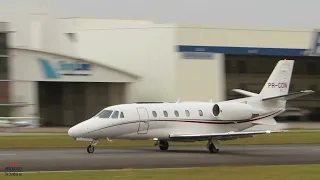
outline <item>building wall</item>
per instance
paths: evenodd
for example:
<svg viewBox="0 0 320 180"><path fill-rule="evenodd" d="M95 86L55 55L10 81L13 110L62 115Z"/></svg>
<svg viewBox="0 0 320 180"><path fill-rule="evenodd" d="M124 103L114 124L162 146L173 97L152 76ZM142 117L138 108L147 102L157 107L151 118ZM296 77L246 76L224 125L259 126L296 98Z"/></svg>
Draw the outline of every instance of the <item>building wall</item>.
<svg viewBox="0 0 320 180"><path fill-rule="evenodd" d="M11 81L9 84L10 91L9 98L11 103L19 103L26 104L26 106L11 108L11 115L17 117L27 117L25 116L31 117L35 117L39 116L38 92L38 89L37 82L27 81Z"/></svg>
<svg viewBox="0 0 320 180"><path fill-rule="evenodd" d="M158 24L148 21L77 18L57 18L57 12L50 12L46 9L27 7L0 7L0 21L10 22L11 33L9 38L11 47L20 47L59 53L67 55L85 58L139 75L143 77L140 81L129 86L125 93L128 98L127 102L138 101L171 101L178 98L190 100L195 99L207 100L209 96L218 101L224 88L223 79L224 72L220 69L221 60L206 61L202 60L186 60L181 58L182 52L176 52L176 45L233 47L291 48L309 49L313 36L312 29L300 29L299 30L237 27L226 27L195 25L186 25ZM46 79L38 72L32 68L39 68L39 64L32 62L21 66L22 58L26 63L31 55L26 55L27 59L20 56L20 62L13 60L15 67L12 71L21 72L20 74L13 72L11 78L18 80L37 79L39 75L44 80ZM125 77L102 73L87 81L121 81ZM196 79L206 79L206 87L194 94L196 87L191 84L204 85ZM260 54L256 50L250 51L245 53ZM74 77L63 80L77 81ZM222 54L227 52L217 52Z"/></svg>
<svg viewBox="0 0 320 180"><path fill-rule="evenodd" d="M225 90L224 86L225 82L224 71L224 54L214 54L211 59L184 59L182 55L177 61L176 66L176 79L175 84L176 96L182 100L191 101L196 101L198 100L203 101L207 101L211 99L214 101L221 101L225 95Z"/></svg>
<svg viewBox="0 0 320 180"><path fill-rule="evenodd" d="M66 57L61 55L35 51L31 51L22 49L10 49L10 79L14 81L57 81L80 82L133 82L134 80L131 76L107 67L103 67L97 64L93 63L89 63L81 59L77 59L70 57ZM69 63L84 63L91 66L88 70L82 70L74 72L72 71L62 71L58 61L62 61ZM47 66L41 63L40 60L46 60L55 69L55 73L59 74L62 73L70 74L74 73L83 75L61 75L57 77L47 77L45 69L43 66Z"/></svg>
<svg viewBox="0 0 320 180"><path fill-rule="evenodd" d="M243 47L258 47L281 48L308 48L313 37L312 30L310 29L278 29L258 28L238 27L206 26L184 25L179 25L177 35L179 45L191 45L214 46L220 46Z"/></svg>
<svg viewBox="0 0 320 180"><path fill-rule="evenodd" d="M8 30L10 31L9 42L10 47L28 48L35 49L41 48L43 50L56 52L59 48L59 44L57 40L59 36L59 26L57 19L60 10L50 8L44 4L39 3L33 4L30 2L25 2L27 3L20 2L20 4L11 3L5 4L1 4L0 11L0 22L8 22L9 24Z"/></svg>
<svg viewBox="0 0 320 180"><path fill-rule="evenodd" d="M175 30L173 25L158 25L148 22L132 21L94 20L81 19L77 21L77 51L79 56L86 58L90 58L96 61L137 74L143 78L136 83L130 85L131 92L127 92L130 101L171 101L176 98L174 88L174 61L176 57L174 52L175 48Z"/></svg>
<svg viewBox="0 0 320 180"><path fill-rule="evenodd" d="M9 73L10 81L8 86L10 91L9 102L14 103L18 103L29 104L20 108L14 108L11 115L18 116L39 116L39 96L38 81L65 82L112 82L115 84L109 88L107 92L98 92L101 94L107 94L107 96L112 97L104 104L110 103L110 106L112 103L116 104L123 101L123 98L119 98L124 92L125 87L123 83L133 83L137 77L118 70L106 67L93 63L89 63L86 61L60 55L56 55L44 52L34 51L22 49L17 49L11 48L9 52L10 57L9 61L10 65ZM76 62L85 63L90 66L89 71L77 71L76 74L80 73L83 75L74 75L72 71L61 71L60 67L57 63L61 60L72 63ZM66 73L70 75L61 75L58 77L47 77L43 67L40 60L48 60L47 62L51 64L57 74ZM92 107L88 112L96 111L96 107ZM61 99L61 96L56 97ZM117 83L121 83L121 85Z"/></svg>

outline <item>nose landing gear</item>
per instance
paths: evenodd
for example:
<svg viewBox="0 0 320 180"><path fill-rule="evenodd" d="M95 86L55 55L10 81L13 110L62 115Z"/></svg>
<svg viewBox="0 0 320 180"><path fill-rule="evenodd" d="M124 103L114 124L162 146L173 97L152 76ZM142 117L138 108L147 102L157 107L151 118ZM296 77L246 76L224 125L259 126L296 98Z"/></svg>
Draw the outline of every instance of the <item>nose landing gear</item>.
<svg viewBox="0 0 320 180"><path fill-rule="evenodd" d="M99 142L98 139L94 139L94 140L90 142L90 145L88 145L87 150L88 153L93 153L95 151L95 147L98 143Z"/></svg>

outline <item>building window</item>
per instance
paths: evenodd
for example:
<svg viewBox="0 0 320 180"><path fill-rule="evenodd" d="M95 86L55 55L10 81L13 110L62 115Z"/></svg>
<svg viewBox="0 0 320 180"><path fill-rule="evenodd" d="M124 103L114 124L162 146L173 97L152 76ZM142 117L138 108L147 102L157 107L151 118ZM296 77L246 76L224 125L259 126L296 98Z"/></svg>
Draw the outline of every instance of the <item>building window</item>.
<svg viewBox="0 0 320 180"><path fill-rule="evenodd" d="M202 116L203 116L203 114L202 110L199 110L199 115Z"/></svg>
<svg viewBox="0 0 320 180"><path fill-rule="evenodd" d="M189 117L190 116L190 112L187 110L185 110L186 116Z"/></svg>
<svg viewBox="0 0 320 180"><path fill-rule="evenodd" d="M152 111L153 117L157 117L157 113L154 111Z"/></svg>
<svg viewBox="0 0 320 180"><path fill-rule="evenodd" d="M163 111L164 116L167 117L168 117L168 115L167 111Z"/></svg>
<svg viewBox="0 0 320 180"><path fill-rule="evenodd" d="M7 80L8 78L8 66L7 62L8 64L7 60L8 58L0 55L0 80Z"/></svg>
<svg viewBox="0 0 320 180"><path fill-rule="evenodd" d="M7 34L5 33L0 33L0 49L7 49Z"/></svg>
<svg viewBox="0 0 320 180"><path fill-rule="evenodd" d="M177 118L179 116L179 112L176 110L175 109L174 113Z"/></svg>

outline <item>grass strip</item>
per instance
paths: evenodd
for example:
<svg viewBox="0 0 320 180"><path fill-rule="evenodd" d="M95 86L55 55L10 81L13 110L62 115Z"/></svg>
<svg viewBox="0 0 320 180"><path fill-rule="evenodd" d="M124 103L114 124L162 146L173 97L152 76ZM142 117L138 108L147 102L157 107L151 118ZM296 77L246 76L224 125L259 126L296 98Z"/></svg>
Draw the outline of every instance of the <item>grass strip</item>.
<svg viewBox="0 0 320 180"><path fill-rule="evenodd" d="M225 180L235 179L240 180L260 180L264 179L273 180L291 180L295 179L320 180L320 172L319 174L320 165L287 165L285 166L239 166L241 167L233 166L223 166L199 168L177 169L152 169L146 170L132 169L128 169L116 171L88 171L52 172L22 173L22 176L15 177L4 176L4 180L8 179L13 180L17 179L32 180L44 180L42 179L51 180L69 180L73 179L82 180L86 180L90 179L99 180L111 179L115 180L119 179L142 180L146 179L151 180L176 179L191 180L197 179L198 180L210 180L214 179Z"/></svg>

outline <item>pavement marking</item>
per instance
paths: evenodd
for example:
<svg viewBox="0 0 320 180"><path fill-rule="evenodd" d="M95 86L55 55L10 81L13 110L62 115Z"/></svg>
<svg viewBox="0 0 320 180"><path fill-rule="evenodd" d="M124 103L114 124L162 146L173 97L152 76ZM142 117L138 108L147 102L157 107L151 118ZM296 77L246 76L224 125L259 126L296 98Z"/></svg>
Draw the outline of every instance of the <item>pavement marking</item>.
<svg viewBox="0 0 320 180"><path fill-rule="evenodd" d="M27 171L22 173L31 173L29 174L36 173L63 173L80 172L89 172L106 171L130 171L134 170L137 171L144 170L142 171L149 170L179 170L190 169L199 168L197 167L187 167L183 168L184 167L180 168L150 168L146 169L134 168L116 169L110 169L94 170L74 170L58 171Z"/></svg>
<svg viewBox="0 0 320 180"><path fill-rule="evenodd" d="M15 154L0 154L0 156L13 156L17 154Z"/></svg>

